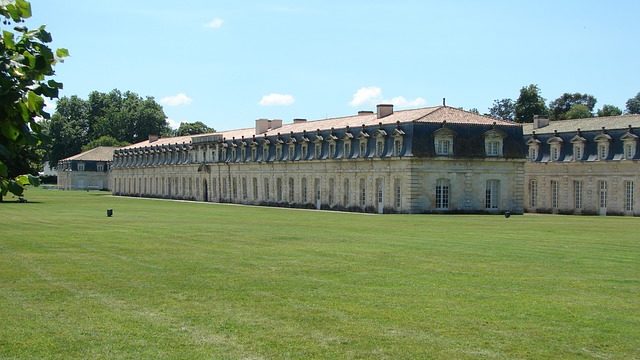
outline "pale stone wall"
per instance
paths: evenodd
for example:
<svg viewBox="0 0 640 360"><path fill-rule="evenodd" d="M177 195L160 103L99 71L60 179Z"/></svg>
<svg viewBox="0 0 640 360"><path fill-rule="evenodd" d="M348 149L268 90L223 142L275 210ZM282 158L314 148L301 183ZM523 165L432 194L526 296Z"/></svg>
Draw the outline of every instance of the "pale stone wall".
<svg viewBox="0 0 640 360"><path fill-rule="evenodd" d="M110 172L81 171L58 171L57 184L59 189L69 190L86 189L96 189L100 190L104 189L111 190Z"/></svg>
<svg viewBox="0 0 640 360"><path fill-rule="evenodd" d="M442 178L450 180L449 208L438 211L474 212L485 210L485 193L487 180L499 180L500 185L499 206L489 211L505 211L522 212L523 161L493 159L485 160L471 160L402 158L302 161L191 164L152 166L133 168L113 168L114 194L196 200L201 201L298 206L313 208L353 209L375 212L395 212L418 213L435 211L435 188L437 180Z"/></svg>
<svg viewBox="0 0 640 360"><path fill-rule="evenodd" d="M592 214L640 215L640 160L611 160L605 161L550 162L546 163L534 162L527 162L525 166L525 209L529 212L540 212ZM582 208L575 208L575 190L574 181L581 181L583 185L582 194ZM600 208L600 181L606 181L606 208ZM627 210L628 201L625 182L633 182L632 211ZM558 193L557 208L552 206L551 180L558 182ZM531 180L535 180L537 184L537 196L535 200L535 206L532 206L531 191Z"/></svg>

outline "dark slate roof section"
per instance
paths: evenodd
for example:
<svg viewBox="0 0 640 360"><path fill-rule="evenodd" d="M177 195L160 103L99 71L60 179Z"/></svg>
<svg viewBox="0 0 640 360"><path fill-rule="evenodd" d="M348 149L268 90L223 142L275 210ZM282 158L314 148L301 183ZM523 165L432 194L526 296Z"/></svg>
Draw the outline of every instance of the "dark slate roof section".
<svg viewBox="0 0 640 360"><path fill-rule="evenodd" d="M118 147L111 147L101 146L64 159L60 161L100 161L109 162L113 160L113 156L114 150L119 149Z"/></svg>

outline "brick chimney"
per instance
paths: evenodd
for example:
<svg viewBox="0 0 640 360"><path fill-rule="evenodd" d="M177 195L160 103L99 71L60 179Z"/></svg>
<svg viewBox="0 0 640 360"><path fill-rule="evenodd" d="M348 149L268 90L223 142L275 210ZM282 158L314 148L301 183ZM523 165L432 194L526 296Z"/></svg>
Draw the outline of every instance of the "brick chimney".
<svg viewBox="0 0 640 360"><path fill-rule="evenodd" d="M377 107L377 117L378 119L383 118L392 114L393 114L393 109L394 105L392 104L378 104Z"/></svg>

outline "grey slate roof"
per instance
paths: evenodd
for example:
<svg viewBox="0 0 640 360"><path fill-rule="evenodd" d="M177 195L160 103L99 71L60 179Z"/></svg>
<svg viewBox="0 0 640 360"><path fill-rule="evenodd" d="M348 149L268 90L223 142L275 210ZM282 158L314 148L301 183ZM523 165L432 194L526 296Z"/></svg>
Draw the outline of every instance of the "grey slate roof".
<svg viewBox="0 0 640 360"><path fill-rule="evenodd" d="M640 115L634 114L636 115L626 115L606 117L599 117L579 119L566 120L550 121L548 126L533 129L533 123L523 124L523 131L524 135L531 135L534 130L536 134L546 134L553 133L556 131L560 133L571 132L576 132L578 128L582 131L594 131L601 130L603 126L606 130L623 129L627 129L630 125L634 128L640 128Z"/></svg>

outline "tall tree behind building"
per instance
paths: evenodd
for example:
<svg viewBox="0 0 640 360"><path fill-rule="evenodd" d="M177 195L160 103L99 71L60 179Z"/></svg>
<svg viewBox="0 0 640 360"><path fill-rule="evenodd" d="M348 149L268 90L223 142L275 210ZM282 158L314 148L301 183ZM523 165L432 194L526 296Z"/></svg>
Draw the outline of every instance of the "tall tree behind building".
<svg viewBox="0 0 640 360"><path fill-rule="evenodd" d="M553 101L549 104L550 112L550 120L563 120L571 117L566 116L574 105L584 105L588 110L591 115L585 117L591 117L597 100L593 95L578 93L565 93ZM576 116L576 111L585 116L584 108L578 106L579 112L577 109L571 113L571 116Z"/></svg>
<svg viewBox="0 0 640 360"><path fill-rule="evenodd" d="M541 96L539 87L533 83L529 85L521 88L520 93L515 105L515 121L523 123L528 123L533 122L534 115L548 116L548 109L546 105L546 100Z"/></svg>

